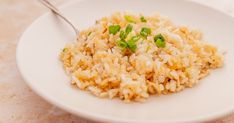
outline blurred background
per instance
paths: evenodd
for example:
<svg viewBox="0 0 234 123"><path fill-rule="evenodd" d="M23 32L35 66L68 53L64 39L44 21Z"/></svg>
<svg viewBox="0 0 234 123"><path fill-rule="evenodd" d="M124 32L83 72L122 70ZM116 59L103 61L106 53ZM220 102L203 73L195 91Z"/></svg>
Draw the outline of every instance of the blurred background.
<svg viewBox="0 0 234 123"><path fill-rule="evenodd" d="M17 69L15 59L15 54L17 43L20 37L26 28L37 18L49 10L39 3L38 0L0 0L0 123L90 123L92 122L81 118L68 113L48 103L38 96L33 92L27 86L22 79ZM234 18L234 0L193 0L193 1L213 7L233 16ZM208 122L223 123L234 123L234 114L230 114L222 118L214 120ZM71 0L49 0L53 3L58 6L68 2Z"/></svg>

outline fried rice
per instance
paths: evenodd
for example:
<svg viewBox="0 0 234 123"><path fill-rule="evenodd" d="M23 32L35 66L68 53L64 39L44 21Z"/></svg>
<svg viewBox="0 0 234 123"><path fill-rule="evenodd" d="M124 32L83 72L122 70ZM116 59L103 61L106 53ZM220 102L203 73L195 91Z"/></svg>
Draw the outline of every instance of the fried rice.
<svg viewBox="0 0 234 123"><path fill-rule="evenodd" d="M60 55L61 60L65 70L71 78L71 84L82 90L88 91L94 95L103 98L119 98L125 101L143 101L153 95L169 94L179 92L187 88L192 87L197 84L199 80L207 76L212 69L218 68L223 65L223 55L218 51L216 47L203 41L202 34L200 31L189 28L185 26L178 26L174 24L167 18L158 14L150 16L145 16L141 14L119 13L115 13L108 17L104 17L96 21L96 24L91 27L80 32L76 41L65 46ZM139 38L131 44L130 42L134 36L138 36ZM131 30L127 31L128 26L131 26ZM158 38L159 34L162 38ZM143 29L144 28L148 29L148 31Z"/></svg>

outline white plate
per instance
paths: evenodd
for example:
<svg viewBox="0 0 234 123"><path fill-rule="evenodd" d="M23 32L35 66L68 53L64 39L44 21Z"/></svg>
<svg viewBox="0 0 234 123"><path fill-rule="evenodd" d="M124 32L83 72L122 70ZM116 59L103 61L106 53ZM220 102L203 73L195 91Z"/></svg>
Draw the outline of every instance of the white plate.
<svg viewBox="0 0 234 123"><path fill-rule="evenodd" d="M87 1L74 2L62 7L62 11L70 18L74 21L79 29L83 29L94 24L96 19L110 14L116 11L130 11L138 13L152 14L158 12L171 18L177 24L189 25L191 27L200 29L204 32L205 38L208 42L212 43L227 51L224 67L211 72L211 75L202 80L198 85L193 88L184 91L180 93L164 96L152 96L146 103L133 103L127 104L117 99L114 100L102 99L97 98L83 91L71 87L67 77L58 58L59 53L66 43L71 42L74 38L74 34L69 26L52 14L45 14L34 22L24 33L18 45L17 54L17 63L20 71L27 84L38 94L53 104L59 107L75 114L81 116L94 120L110 122L181 122L186 122L210 120L232 112L234 108L234 49L234 21L231 17L211 8L195 3L183 0L124 0L85 0Z"/></svg>

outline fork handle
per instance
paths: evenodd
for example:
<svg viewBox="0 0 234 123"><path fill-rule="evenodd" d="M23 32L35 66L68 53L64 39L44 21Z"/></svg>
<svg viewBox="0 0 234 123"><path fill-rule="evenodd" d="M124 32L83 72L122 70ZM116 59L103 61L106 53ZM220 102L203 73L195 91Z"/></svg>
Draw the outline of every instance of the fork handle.
<svg viewBox="0 0 234 123"><path fill-rule="evenodd" d="M58 8L53 5L52 3L47 0L39 0L40 2L48 8L54 13L60 17L65 21L72 27L76 34L77 35L78 35L78 31L72 22L63 15Z"/></svg>

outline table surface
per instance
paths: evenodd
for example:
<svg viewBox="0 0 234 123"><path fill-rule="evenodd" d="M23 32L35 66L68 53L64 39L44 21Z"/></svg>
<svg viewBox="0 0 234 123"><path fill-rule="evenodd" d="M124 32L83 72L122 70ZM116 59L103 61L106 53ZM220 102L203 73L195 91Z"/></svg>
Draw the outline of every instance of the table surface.
<svg viewBox="0 0 234 123"><path fill-rule="evenodd" d="M93 122L73 115L62 110L48 103L44 100L35 94L25 83L21 77L17 69L15 56L16 46L19 39L23 32L36 18L44 13L48 10L37 1L35 0L0 0L0 123L28 123L26 122L35 123L89 123ZM234 0L192 0L216 8L229 14L234 16ZM209 122L224 123L230 123L234 122L234 113L229 115ZM61 5L69 0L52 0L50 1L57 5Z"/></svg>

